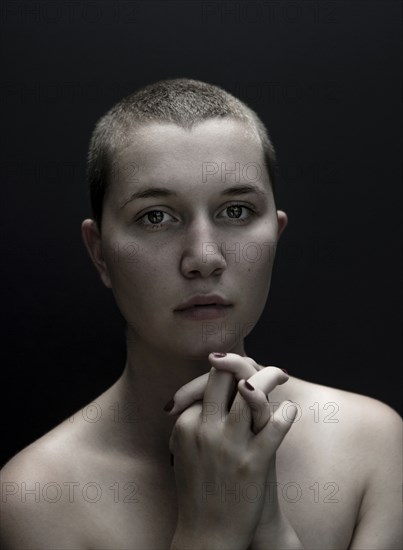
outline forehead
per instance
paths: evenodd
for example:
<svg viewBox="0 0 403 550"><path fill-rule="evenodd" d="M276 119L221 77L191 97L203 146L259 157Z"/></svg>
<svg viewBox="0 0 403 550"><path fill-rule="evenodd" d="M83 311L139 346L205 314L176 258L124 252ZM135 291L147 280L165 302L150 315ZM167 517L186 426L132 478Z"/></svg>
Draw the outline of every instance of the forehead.
<svg viewBox="0 0 403 550"><path fill-rule="evenodd" d="M200 182L203 178L203 173L207 171L212 174L218 166L215 174L220 180L223 172L227 172L226 181L231 181L231 171L237 170L241 176L243 172L252 174L256 164L256 170L260 169L263 179L266 172L264 168L264 153L258 134L254 129L239 121L227 119L211 119L195 125L189 130L172 123L153 123L145 124L131 131L127 137L126 145L114 154L114 166L118 169L119 177L114 179L119 187L126 188L134 179L147 183L155 179L166 182L171 182L184 180L188 182Z"/></svg>

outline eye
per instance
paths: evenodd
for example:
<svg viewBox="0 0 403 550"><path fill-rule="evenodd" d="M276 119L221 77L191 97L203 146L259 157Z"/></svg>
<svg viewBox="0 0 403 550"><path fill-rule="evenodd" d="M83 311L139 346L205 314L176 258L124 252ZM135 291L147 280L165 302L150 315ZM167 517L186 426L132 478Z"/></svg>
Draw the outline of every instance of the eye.
<svg viewBox="0 0 403 550"><path fill-rule="evenodd" d="M234 203L226 207L223 211L227 212L229 217L227 218L236 223L241 224L246 223L250 218L256 214L254 210L250 207L243 204ZM241 217L243 211L247 213L247 217Z"/></svg>
<svg viewBox="0 0 403 550"><path fill-rule="evenodd" d="M158 228L165 224L162 223L164 216L169 216L172 218L169 214L161 210L152 210L147 212L137 220L137 223L151 229Z"/></svg>
<svg viewBox="0 0 403 550"><path fill-rule="evenodd" d="M251 217L257 215L253 207L243 204L235 203L227 206L221 212L226 212L228 216L224 218L226 221L230 221L230 223L241 224L247 223ZM166 220L164 222L164 215L174 219L171 215L164 211L160 210L152 210L143 214L136 222L146 228L151 230L158 229L167 225Z"/></svg>

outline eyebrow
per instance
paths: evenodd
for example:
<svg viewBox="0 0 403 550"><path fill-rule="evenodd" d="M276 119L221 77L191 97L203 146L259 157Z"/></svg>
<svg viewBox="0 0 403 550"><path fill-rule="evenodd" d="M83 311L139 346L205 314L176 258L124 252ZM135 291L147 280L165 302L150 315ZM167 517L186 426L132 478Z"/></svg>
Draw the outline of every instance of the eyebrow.
<svg viewBox="0 0 403 550"><path fill-rule="evenodd" d="M154 198L177 197L177 193L167 188L161 187L153 187L140 191L132 192L120 207L121 209L130 202L137 199ZM247 194L253 193L263 197L266 195L258 186L249 184L247 185L232 186L222 191L220 196L229 196Z"/></svg>

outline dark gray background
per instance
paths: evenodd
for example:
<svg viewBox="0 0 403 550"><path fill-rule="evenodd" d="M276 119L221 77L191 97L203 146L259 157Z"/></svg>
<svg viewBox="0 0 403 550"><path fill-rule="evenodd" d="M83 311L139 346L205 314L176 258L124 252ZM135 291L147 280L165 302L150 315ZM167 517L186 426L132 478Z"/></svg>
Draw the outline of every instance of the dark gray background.
<svg viewBox="0 0 403 550"><path fill-rule="evenodd" d="M90 213L85 180L85 160L90 134L97 119L120 98L147 83L168 77L192 77L221 85L251 105L267 124L278 153L281 175L278 185L278 208L287 211L290 223L280 241L268 304L258 327L247 340L246 351L259 362L281 366L297 377L367 395L383 401L400 412L401 243L400 40L401 5L399 1L285 1L233 2L19 1L6 2L1 11L3 55L1 114L4 122L1 134L4 320L2 416L6 431L2 462L106 389L119 376L125 361L123 322L110 292L102 285L82 243L80 224Z"/></svg>

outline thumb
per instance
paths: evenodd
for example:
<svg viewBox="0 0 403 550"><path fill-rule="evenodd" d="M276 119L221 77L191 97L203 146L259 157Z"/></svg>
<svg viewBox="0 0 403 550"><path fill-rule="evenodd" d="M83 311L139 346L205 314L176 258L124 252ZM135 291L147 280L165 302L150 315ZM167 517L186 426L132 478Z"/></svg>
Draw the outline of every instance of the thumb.
<svg viewBox="0 0 403 550"><path fill-rule="evenodd" d="M266 425L255 435L253 443L258 448L266 448L271 456L275 453L283 440L291 428L293 424L299 420L300 416L298 416L299 410L297 404L289 400L282 402L275 412L271 416Z"/></svg>
<svg viewBox="0 0 403 550"><path fill-rule="evenodd" d="M192 380L177 390L173 397L174 405L168 413L171 416L177 416L194 403L198 401L202 401L207 384L209 373L206 373Z"/></svg>

